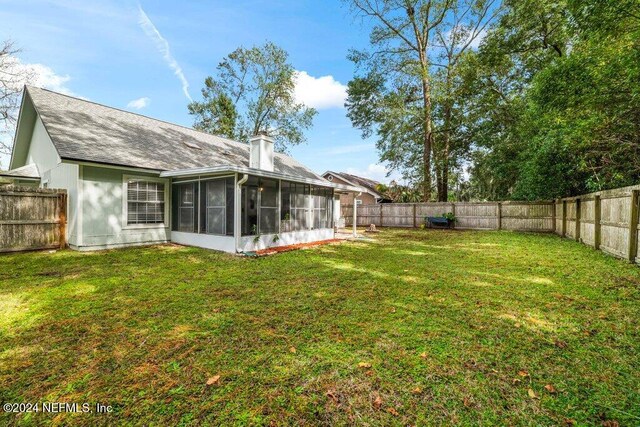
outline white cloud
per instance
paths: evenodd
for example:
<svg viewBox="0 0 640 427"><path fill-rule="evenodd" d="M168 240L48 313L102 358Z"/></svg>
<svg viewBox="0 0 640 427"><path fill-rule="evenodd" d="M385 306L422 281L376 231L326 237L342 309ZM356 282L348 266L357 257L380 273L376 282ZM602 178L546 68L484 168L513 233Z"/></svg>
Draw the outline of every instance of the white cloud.
<svg viewBox="0 0 640 427"><path fill-rule="evenodd" d="M311 76L305 71L297 71L295 78L296 79L295 92L296 101L317 109L343 108L347 95L347 86L342 84L330 75L319 77L318 78Z"/></svg>
<svg viewBox="0 0 640 427"><path fill-rule="evenodd" d="M469 46L470 46L471 49L478 49L480 45L484 39L487 35L487 31L484 29L482 29L471 42Z"/></svg>
<svg viewBox="0 0 640 427"><path fill-rule="evenodd" d="M392 180L395 180L397 182L401 182L401 177L397 173L393 173L393 171L389 177L387 177L388 170L384 165L371 163L364 170L356 168L347 168L346 173L367 178L383 183L388 183Z"/></svg>
<svg viewBox="0 0 640 427"><path fill-rule="evenodd" d="M139 24L148 37L152 39L155 43L157 48L162 55L166 63L170 67L181 82L183 92L189 101L193 101L189 93L189 84L185 76L181 67L172 55L170 51L170 47L168 42L160 33L139 4Z"/></svg>
<svg viewBox="0 0 640 427"><path fill-rule="evenodd" d="M14 56L10 56L3 59L2 69L1 74L6 74L6 78L3 77L3 81L8 82L11 90L19 90L26 84L48 89L58 92L70 95L75 95L66 85L72 78L68 75L59 75L52 69L45 65L37 63L32 64L24 63L18 58Z"/></svg>
<svg viewBox="0 0 640 427"><path fill-rule="evenodd" d="M148 106L150 102L150 98L146 97L140 97L142 98L135 99L131 101L127 104L127 108L138 109L138 110L144 108Z"/></svg>

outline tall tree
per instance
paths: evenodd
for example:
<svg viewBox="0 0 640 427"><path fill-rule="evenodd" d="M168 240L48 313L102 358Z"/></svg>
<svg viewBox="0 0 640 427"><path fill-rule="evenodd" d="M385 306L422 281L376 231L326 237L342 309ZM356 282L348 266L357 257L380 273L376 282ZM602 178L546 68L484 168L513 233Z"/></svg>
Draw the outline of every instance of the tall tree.
<svg viewBox="0 0 640 427"><path fill-rule="evenodd" d="M486 39L478 54L468 58L467 70L473 76L469 98L475 106L467 117L477 149L472 175L473 188L482 189L477 198L505 197L533 199L558 197L636 183L640 176L640 94L638 83L640 79L640 5L636 0L605 2L594 0L506 0L507 12ZM493 184L486 185L489 176Z"/></svg>
<svg viewBox="0 0 640 427"><path fill-rule="evenodd" d="M436 49L434 66L438 70L435 74L436 103L439 107L439 125L437 145L434 149L436 161L436 178L439 201L448 201L449 177L451 167L458 157L456 150L464 149L464 147L470 141L455 137L463 135L458 128L462 123L458 116L465 105L465 98L462 94L464 81L460 75L461 60L468 52L479 44L489 25L499 16L501 11L499 0L457 0L452 3L445 19L435 30L434 46Z"/></svg>
<svg viewBox="0 0 640 427"><path fill-rule="evenodd" d="M347 106L354 125L371 134L371 127L377 127L380 138L378 144L379 148L392 150L381 157L397 158L407 155L409 161L415 160L416 154L420 155L422 164L420 169L424 200L430 200L432 191L431 160L434 134L432 118L432 62L429 54L435 30L445 19L453 0L347 0L356 14L372 22L373 26L370 35L371 51L352 51L349 57L363 74L349 84ZM377 104L373 107L363 107L363 99L369 97L360 89L372 85L378 92L370 96ZM395 118L400 119L398 126L393 123ZM417 126L417 130L412 130L411 126ZM416 147L416 142L422 146Z"/></svg>
<svg viewBox="0 0 640 427"><path fill-rule="evenodd" d="M286 151L288 147L302 143L306 140L304 132L312 126L316 110L296 102L294 94L295 82L295 70L288 60L288 53L270 41L262 46L255 46L249 49L241 47L232 52L219 63L215 76L207 77L202 93L203 100L191 103L188 107L189 111L195 118L194 127L204 131L243 141L260 132L265 132L274 137L277 151Z"/></svg>

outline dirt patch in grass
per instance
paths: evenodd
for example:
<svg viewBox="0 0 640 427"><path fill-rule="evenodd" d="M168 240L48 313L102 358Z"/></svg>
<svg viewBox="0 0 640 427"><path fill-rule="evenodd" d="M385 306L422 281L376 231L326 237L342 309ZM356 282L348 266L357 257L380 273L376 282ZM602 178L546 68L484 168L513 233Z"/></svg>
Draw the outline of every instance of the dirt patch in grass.
<svg viewBox="0 0 640 427"><path fill-rule="evenodd" d="M286 252L308 248L316 247L317 246L338 243L343 240L337 239L328 239L326 240L316 241L314 242L297 244L266 248L266 249L255 251L255 254L258 256L269 255L279 253Z"/></svg>

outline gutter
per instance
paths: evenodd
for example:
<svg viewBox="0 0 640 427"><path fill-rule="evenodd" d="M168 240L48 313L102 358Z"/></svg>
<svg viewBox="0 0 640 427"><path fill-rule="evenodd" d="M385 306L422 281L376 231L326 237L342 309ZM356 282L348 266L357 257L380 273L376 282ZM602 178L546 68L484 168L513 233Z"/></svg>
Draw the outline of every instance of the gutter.
<svg viewBox="0 0 640 427"><path fill-rule="evenodd" d="M236 186L235 203L236 202L234 206L235 212L234 211L235 249L236 253L241 253L240 247L241 229L241 207L242 185L248 180L249 176L248 174L244 174L242 178L237 181Z"/></svg>

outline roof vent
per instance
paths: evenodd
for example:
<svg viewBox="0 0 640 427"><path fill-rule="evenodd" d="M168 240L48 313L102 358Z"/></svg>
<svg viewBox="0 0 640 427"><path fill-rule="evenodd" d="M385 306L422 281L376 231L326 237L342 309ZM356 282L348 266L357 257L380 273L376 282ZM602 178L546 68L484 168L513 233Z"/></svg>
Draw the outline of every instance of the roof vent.
<svg viewBox="0 0 640 427"><path fill-rule="evenodd" d="M186 146L193 149L201 150L201 147L200 147L194 143L188 141L182 140L181 142Z"/></svg>

